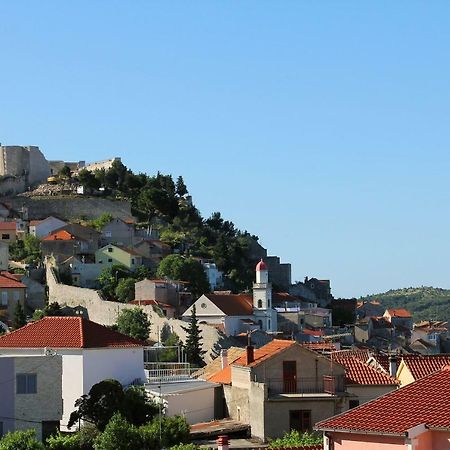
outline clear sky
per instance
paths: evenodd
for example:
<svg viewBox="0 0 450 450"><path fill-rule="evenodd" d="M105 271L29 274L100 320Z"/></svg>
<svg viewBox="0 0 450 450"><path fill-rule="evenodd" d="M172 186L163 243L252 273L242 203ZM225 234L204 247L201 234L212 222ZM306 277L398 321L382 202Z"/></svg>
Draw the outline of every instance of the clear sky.
<svg viewBox="0 0 450 450"><path fill-rule="evenodd" d="M39 145L48 159L95 160L121 155L124 163L137 172L182 174L198 208L205 217L218 210L239 227L259 236L263 246L292 265L292 280L302 280L305 275L331 279L334 296L358 296L400 287L428 285L450 288L450 176L450 1L299 1L98 1L41 1L0 1L0 143L7 145Z"/></svg>

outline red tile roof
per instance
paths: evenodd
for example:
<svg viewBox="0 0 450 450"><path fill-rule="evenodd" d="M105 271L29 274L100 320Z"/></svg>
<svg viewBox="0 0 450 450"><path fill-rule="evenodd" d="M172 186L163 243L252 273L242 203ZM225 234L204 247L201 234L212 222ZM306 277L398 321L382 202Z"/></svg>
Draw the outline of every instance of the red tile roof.
<svg viewBox="0 0 450 450"><path fill-rule="evenodd" d="M320 430L329 430L377 433L403 435L410 429L418 425L423 424L428 428L450 429L450 369L447 367L442 370L402 388L329 419L316 424L316 428Z"/></svg>
<svg viewBox="0 0 450 450"><path fill-rule="evenodd" d="M8 272L3 271L1 272L0 273L0 288L2 289L15 288L27 288L27 286L18 280L15 274L12 274Z"/></svg>
<svg viewBox="0 0 450 450"><path fill-rule="evenodd" d="M429 375L440 370L445 366L450 365L450 354L446 355L405 355L402 359L406 366L410 371L414 379L417 380Z"/></svg>
<svg viewBox="0 0 450 450"><path fill-rule="evenodd" d="M301 333L309 335L319 337L324 335L324 331L322 330L316 330L304 329Z"/></svg>
<svg viewBox="0 0 450 450"><path fill-rule="evenodd" d="M129 302L129 303L137 305L153 305L158 306L162 308L173 309L175 309L175 307L169 304L155 300L154 299L152 300L133 300Z"/></svg>
<svg viewBox="0 0 450 450"><path fill-rule="evenodd" d="M387 311L391 317L407 318L411 318L412 316L410 312L405 309L401 308L397 309L388 309Z"/></svg>
<svg viewBox="0 0 450 450"><path fill-rule="evenodd" d="M206 297L218 307L222 312L228 316L251 315L253 314L253 296L250 294L231 294L227 295L221 294L205 294Z"/></svg>
<svg viewBox="0 0 450 450"><path fill-rule="evenodd" d="M0 336L0 348L112 348L143 347L145 343L109 329L99 324L80 317L44 317L43 319L29 324L17 330L5 335Z"/></svg>
<svg viewBox="0 0 450 450"><path fill-rule="evenodd" d="M10 221L6 222L0 222L0 230L16 230L16 222L13 222Z"/></svg>
<svg viewBox="0 0 450 450"><path fill-rule="evenodd" d="M229 365L223 369L208 378L207 381L213 382L217 383L230 385L231 383L231 366Z"/></svg>
<svg viewBox="0 0 450 450"><path fill-rule="evenodd" d="M332 360L345 367L345 375L346 383L350 384L367 385L398 385L399 383L396 379L389 376L383 370L379 369L378 370L355 357L345 357L339 356L339 352L332 355Z"/></svg>
<svg viewBox="0 0 450 450"><path fill-rule="evenodd" d="M246 353L236 360L234 364L242 366L253 367L258 365L264 361L270 358L276 354L296 344L296 342L291 340L285 340L275 339L262 347L254 350L254 361L248 365L247 362Z"/></svg>

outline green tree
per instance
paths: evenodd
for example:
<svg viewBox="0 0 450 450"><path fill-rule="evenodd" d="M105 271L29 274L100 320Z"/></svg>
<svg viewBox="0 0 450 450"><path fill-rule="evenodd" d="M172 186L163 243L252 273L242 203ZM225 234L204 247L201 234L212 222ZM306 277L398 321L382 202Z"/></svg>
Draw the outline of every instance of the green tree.
<svg viewBox="0 0 450 450"><path fill-rule="evenodd" d="M0 441L0 450L46 450L43 444L36 440L35 435L35 430L28 430L26 431L18 431L6 434Z"/></svg>
<svg viewBox="0 0 450 450"><path fill-rule="evenodd" d="M104 226L113 220L113 216L109 213L103 213L98 217L90 222L90 226L95 229L95 230L100 231L104 228Z"/></svg>
<svg viewBox="0 0 450 450"><path fill-rule="evenodd" d="M178 348L161 348L160 351L159 360L163 362L178 362ZM174 332L170 332L166 338L162 338L162 340L164 347L180 347L182 344L180 340L178 335Z"/></svg>
<svg viewBox="0 0 450 450"><path fill-rule="evenodd" d="M94 450L134 450L142 448L142 442L141 435L136 427L128 423L124 417L120 413L116 413L111 419L102 433L95 439L94 446Z"/></svg>
<svg viewBox="0 0 450 450"><path fill-rule="evenodd" d="M105 267L101 272L97 280L101 286L101 290L107 299L111 300L115 300L115 291L120 279L125 278L129 278L132 274L124 265L116 264L109 267Z"/></svg>
<svg viewBox="0 0 450 450"><path fill-rule="evenodd" d="M53 302L51 303L46 305L43 310L38 309L34 311L32 319L33 319L33 321L39 320L46 316L62 316L62 310L58 302Z"/></svg>
<svg viewBox="0 0 450 450"><path fill-rule="evenodd" d="M180 416L167 417L163 415L160 419L156 418L150 423L139 428L142 441L142 450L154 450L164 448L168 448L174 445L188 442L189 438L190 427L189 426L184 418ZM161 420L161 440L160 437L160 425L159 420Z"/></svg>
<svg viewBox="0 0 450 450"><path fill-rule="evenodd" d="M150 326L150 322L147 316L141 308L136 307L132 309L125 309L120 312L118 316L117 323L118 331L124 334L139 340L146 341L149 336Z"/></svg>
<svg viewBox="0 0 450 450"><path fill-rule="evenodd" d="M185 196L188 192L187 188L185 184L182 176L180 176L177 178L176 185L176 194L181 197Z"/></svg>
<svg viewBox="0 0 450 450"><path fill-rule="evenodd" d="M78 180L85 188L94 190L98 190L101 186L99 179L94 175L96 174L86 169L83 169L79 171L77 176Z"/></svg>
<svg viewBox="0 0 450 450"><path fill-rule="evenodd" d="M95 438L100 434L99 430L93 424L85 423L78 432L67 434L58 433L49 437L46 442L48 450L92 450Z"/></svg>
<svg viewBox="0 0 450 450"><path fill-rule="evenodd" d="M19 300L16 304L14 311L14 314L12 327L15 331L16 330L26 325L27 322L25 313L21 303Z"/></svg>
<svg viewBox="0 0 450 450"><path fill-rule="evenodd" d="M119 302L126 303L134 299L135 295L135 278L124 278L120 279L115 289L115 297Z"/></svg>
<svg viewBox="0 0 450 450"><path fill-rule="evenodd" d="M201 343L202 339L197 317L196 316L196 310L195 305L192 307L192 311L188 327L183 327L187 334L186 341L184 346L186 355L188 362L198 367L201 367L205 364L201 356L206 352L201 349Z"/></svg>
<svg viewBox="0 0 450 450"><path fill-rule="evenodd" d="M59 172L59 175L66 178L71 178L72 173L70 168L68 165L64 165Z"/></svg>
<svg viewBox="0 0 450 450"><path fill-rule="evenodd" d="M323 439L321 435L306 432L302 433L295 430L293 430L287 433L281 438L276 439L270 442L269 448L293 448L305 446L309 446L318 445L322 443Z"/></svg>
<svg viewBox="0 0 450 450"><path fill-rule="evenodd" d="M116 380L103 380L92 387L88 394L81 397L75 402L76 410L71 414L68 426L70 428L80 420L84 420L93 424L101 431L105 428L113 415L118 412L129 422L135 425L142 425L151 421L158 411L158 407L148 399L145 389L139 386L131 386L124 389L120 383Z"/></svg>
<svg viewBox="0 0 450 450"><path fill-rule="evenodd" d="M174 280L181 280L189 282L191 291L194 297L197 298L211 290L204 270L201 264L196 260L192 258L182 256L175 253L164 258L161 262L157 270L157 276L163 278L165 277Z"/></svg>

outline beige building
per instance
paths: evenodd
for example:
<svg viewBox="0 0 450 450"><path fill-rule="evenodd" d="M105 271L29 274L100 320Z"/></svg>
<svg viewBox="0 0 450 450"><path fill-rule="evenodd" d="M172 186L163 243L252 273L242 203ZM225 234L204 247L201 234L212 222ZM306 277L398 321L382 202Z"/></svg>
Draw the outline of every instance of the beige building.
<svg viewBox="0 0 450 450"><path fill-rule="evenodd" d="M223 369L207 379L223 385L224 400L227 407L226 415L236 420L251 425L251 435L262 440L279 437L291 430L310 431L315 423L349 409L344 383L345 368L340 365L317 353L307 349L294 341L275 340L257 350L249 346L243 355L232 361L223 361Z"/></svg>

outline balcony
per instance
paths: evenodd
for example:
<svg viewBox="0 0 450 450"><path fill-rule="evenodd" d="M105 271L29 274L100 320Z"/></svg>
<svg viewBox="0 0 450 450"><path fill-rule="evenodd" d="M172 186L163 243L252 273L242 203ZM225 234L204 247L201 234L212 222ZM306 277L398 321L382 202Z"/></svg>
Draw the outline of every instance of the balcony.
<svg viewBox="0 0 450 450"><path fill-rule="evenodd" d="M290 394L288 395L321 394L326 394L335 395L344 392L344 376L338 376L326 375L322 377L299 377L295 380L281 379L269 379L266 383L268 387L268 393L269 397Z"/></svg>
<svg viewBox="0 0 450 450"><path fill-rule="evenodd" d="M191 374L198 369L196 368L191 368L189 363L145 363L145 370L148 383L165 383L177 381L183 381L191 378Z"/></svg>

